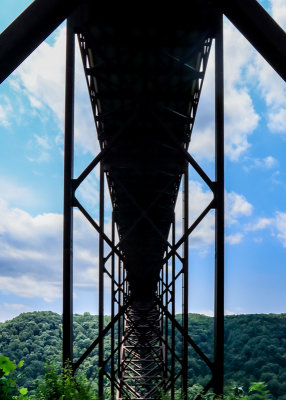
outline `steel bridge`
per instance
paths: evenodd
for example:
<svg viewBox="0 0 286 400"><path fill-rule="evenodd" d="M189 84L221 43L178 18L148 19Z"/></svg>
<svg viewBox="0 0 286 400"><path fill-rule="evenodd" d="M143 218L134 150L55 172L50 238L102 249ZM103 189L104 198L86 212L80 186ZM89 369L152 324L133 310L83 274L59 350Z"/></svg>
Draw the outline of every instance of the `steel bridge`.
<svg viewBox="0 0 286 400"><path fill-rule="evenodd" d="M224 132L223 79L223 38L222 19L224 14L231 21L282 77L286 79L286 34L255 0L190 0L190 13L180 7L166 6L159 13L140 2L128 8L85 0L35 0L0 36L1 83L67 16L65 143L63 284L63 361L71 361L75 372L95 348L98 352L98 394L103 398L105 388L109 386L112 399L157 399L165 391L174 399L176 386L181 388L183 396L187 398L188 378L191 373L188 364L188 353L191 348L209 369L210 380L198 397L212 389L217 396L223 394L224 300ZM99 254L98 299L99 331L93 343L78 360L73 360L73 262L73 208L81 212L98 233ZM188 329L188 284L189 240L194 230L212 209L215 213L215 265L214 334L213 357L208 357L193 340ZM76 35L78 40L100 147L99 153L76 179L73 175L73 160L74 142L73 133L75 42ZM215 42L215 181L211 180L188 151L193 127L211 47ZM213 193L213 199L197 219L189 224L189 168L194 169ZM96 167L100 167L99 221L95 220L77 198L76 190ZM105 180L107 181L113 210L110 237L104 229L105 214ZM176 233L175 206L181 184L183 188L183 214L181 238ZM104 325L105 281L111 282L111 322ZM108 332L111 338L111 352L106 356L103 343ZM175 312L179 302L182 306L182 320L175 319ZM179 334L181 339L179 350L176 341ZM182 283L181 293L178 293L178 282Z"/></svg>

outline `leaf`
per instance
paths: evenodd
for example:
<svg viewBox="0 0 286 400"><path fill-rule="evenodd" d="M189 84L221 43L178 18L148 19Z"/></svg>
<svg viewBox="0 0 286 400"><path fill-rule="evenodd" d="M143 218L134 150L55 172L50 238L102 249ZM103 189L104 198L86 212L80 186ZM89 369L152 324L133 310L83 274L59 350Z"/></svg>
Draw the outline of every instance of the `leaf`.
<svg viewBox="0 0 286 400"><path fill-rule="evenodd" d="M8 376L10 372L16 369L16 365L12 362L11 362L9 358L2 355L0 357L0 368L4 373L5 376Z"/></svg>
<svg viewBox="0 0 286 400"><path fill-rule="evenodd" d="M22 395L26 395L28 393L28 389L26 388L23 388L19 389L19 391Z"/></svg>
<svg viewBox="0 0 286 400"><path fill-rule="evenodd" d="M24 360L22 360L18 363L18 367L22 367L24 363Z"/></svg>

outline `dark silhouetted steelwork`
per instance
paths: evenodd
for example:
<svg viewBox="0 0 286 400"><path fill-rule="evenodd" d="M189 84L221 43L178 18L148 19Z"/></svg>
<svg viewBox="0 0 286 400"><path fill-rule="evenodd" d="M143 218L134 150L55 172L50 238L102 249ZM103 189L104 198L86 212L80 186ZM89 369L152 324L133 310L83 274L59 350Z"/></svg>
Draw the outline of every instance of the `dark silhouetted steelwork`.
<svg viewBox="0 0 286 400"><path fill-rule="evenodd" d="M286 33L265 10L257 0L214 0L218 8L234 25L246 38L265 59L280 76L286 81L286 54L285 50L286 46Z"/></svg>
<svg viewBox="0 0 286 400"><path fill-rule="evenodd" d="M226 15L285 80L285 58L286 34L255 0L193 0L193 19L166 6L164 19L141 9L149 24L129 19L120 5L115 18L110 17L109 5L95 5L93 1L37 0L0 35L0 81L4 80L77 6L82 5L67 21L64 196L63 304L63 362L71 361L74 373L94 349L98 348L98 393L103 399L106 387L110 388L111 399L158 399L163 391L175 399L175 390L179 388L186 400L191 371L189 367L189 352L193 350L209 369L211 378L196 400L212 388L217 396L223 394L224 322L224 121L222 12ZM73 362L73 208L77 208L98 234L99 261L98 266L98 335L77 361ZM213 357L207 356L190 336L188 316L189 246L193 232L210 212L215 212L215 262L214 337ZM100 146L99 153L77 178L73 179L73 159L74 139L73 135L75 55L74 42L76 32ZM211 180L188 150L209 55L213 39L215 39L215 181ZM213 199L194 221L189 222L189 169L195 170L213 194ZM97 166L99 166L99 222L94 218L77 198L76 191ZM105 228L105 181L108 187L112 205L111 238ZM107 325L104 319L105 283L110 283L111 318ZM181 192L183 201L181 222L176 218L175 205ZM105 352L105 336L110 332L111 354ZM176 223L183 225L181 237L176 236ZM176 319L178 305L182 306L182 315Z"/></svg>
<svg viewBox="0 0 286 400"><path fill-rule="evenodd" d="M215 215L215 286L214 319L214 376L214 392L217 394L223 394L224 358L224 86L223 53L223 17L222 13L219 17L218 29L215 40L215 158L216 162L215 169L215 176L216 182L214 195L216 208Z"/></svg>
<svg viewBox="0 0 286 400"><path fill-rule="evenodd" d="M84 0L35 0L14 22L4 30L0 36L0 83L4 81L56 28L81 4L84 3Z"/></svg>
<svg viewBox="0 0 286 400"><path fill-rule="evenodd" d="M116 64L120 64L120 58L108 59L109 55L105 51L111 44L114 37L109 37L107 45L98 38L90 38L94 33L80 23L80 18L75 18L84 69L101 148L100 152L74 183L74 188L78 187L100 161L100 210L104 210L103 173L107 178L113 206L112 239L107 238L101 226L104 212L100 211L100 222L96 223L76 198L74 203L99 233L100 243L105 242L109 249L102 257L103 247L101 243L99 256L100 262L99 293L100 303L99 310L103 318L103 280L105 274L111 278L112 321L116 315L114 304L118 305L118 310L125 306L125 312L110 327L112 348L110 356L104 359L104 338L102 320L99 324L99 337L88 352L99 344L99 395L104 394L104 383L111 386L111 396L130 398L150 399L160 398L162 391L169 392L174 400L175 388L180 388L187 399L188 379L188 351L191 346L214 372L213 365L188 334L188 261L189 235L215 204L214 199L195 223L189 226L188 169L192 166L212 189L216 187L187 150L195 117L212 40L210 36L202 38L200 44L196 44L191 55L195 67L184 66L192 81L191 97L186 99L190 117L173 108L160 105L148 106L154 101L147 93L144 101L130 103L128 111L105 110L105 105L113 101L109 91L112 87L120 109L121 96L134 96L134 91L142 89L127 85L120 90L108 81L102 86L102 80L111 78L125 85L127 75ZM129 142L131 155L134 149L142 152L140 145L148 151L144 143L135 143L145 136L134 136L135 144L129 141L129 136L141 124L146 122L155 126L160 135L164 136L172 153L168 154L169 163L174 156L179 163L168 178L157 176L155 190L146 203L142 202L142 196L147 197L140 191L148 185L144 173L149 176L149 163L154 163L154 174L160 174L166 167L161 148L156 150L156 156L148 157L148 163L139 157L134 165L128 164L129 154L121 158L120 153ZM176 243L175 230L174 208L182 175L184 181L183 234ZM149 278L145 279L140 271L140 253L144 260L142 252L150 252L150 264L159 249L158 267L147 270ZM171 54L162 55L169 63L168 80L188 61L173 59ZM180 281L182 285L182 321L178 322L175 317L176 307L176 284ZM177 354L175 348L177 335L182 338L181 351ZM131 173L136 175L140 171L141 181L130 181ZM171 205L165 204L165 197L173 193ZM109 273L103 265L111 259L111 269ZM75 370L87 356L87 351L83 358L74 364ZM186 132L180 137L174 133L177 129ZM118 231L118 243L115 245L115 226ZM156 216L153 209L160 210L160 220ZM146 241L146 234L151 237L154 243ZM157 281L156 287L151 285L155 275ZM137 235L142 244L141 251L139 242L134 241ZM115 273L116 257L118 261L118 271ZM180 364L179 370L175 367L178 360ZM115 123L114 130L108 127ZM138 269L129 263L138 264ZM167 210L164 215L160 208ZM84 15L92 15L91 10ZM169 259L172 264L170 272ZM170 242L167 236L170 231ZM160 186L162 177L164 184ZM155 148L159 145L154 141Z"/></svg>
<svg viewBox="0 0 286 400"><path fill-rule="evenodd" d="M63 363L69 362L73 362L73 199L74 195L72 182L73 176L74 154L74 87L75 65L75 40L73 28L70 18L67 21L66 60L66 81L65 104L65 138L64 161L64 215L63 238Z"/></svg>

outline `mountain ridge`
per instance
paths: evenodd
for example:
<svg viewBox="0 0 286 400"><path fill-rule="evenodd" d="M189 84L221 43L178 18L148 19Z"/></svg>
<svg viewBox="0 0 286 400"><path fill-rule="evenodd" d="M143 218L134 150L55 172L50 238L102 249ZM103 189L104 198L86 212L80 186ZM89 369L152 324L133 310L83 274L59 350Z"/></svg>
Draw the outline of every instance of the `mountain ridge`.
<svg viewBox="0 0 286 400"><path fill-rule="evenodd" d="M286 313L278 314L271 313L269 314L242 314L225 316L225 383L235 382L247 388L252 381L265 381L272 395L272 399L286 400ZM44 372L44 364L46 359L52 359L57 365L61 366L61 342L62 338L61 315L50 311L36 311L21 314L10 320L0 323L0 353L1 353L18 362L23 359L25 361L24 374L21 378L22 383L33 390L33 384ZM88 313L74 315L74 359L76 360L97 336L98 321L96 316ZM213 318L202 314L189 314L189 334L211 360L212 358ZM209 370L190 347L189 352L189 379L190 385L197 383L204 385L210 377ZM96 348L81 368L89 379L96 379L97 366L96 362L97 354ZM110 336L107 334L105 342L105 355L109 356L110 342ZM177 332L176 341L176 350L179 354L181 347L180 336ZM105 324L110 320L110 316L104 316ZM181 315L176 315L180 321Z"/></svg>

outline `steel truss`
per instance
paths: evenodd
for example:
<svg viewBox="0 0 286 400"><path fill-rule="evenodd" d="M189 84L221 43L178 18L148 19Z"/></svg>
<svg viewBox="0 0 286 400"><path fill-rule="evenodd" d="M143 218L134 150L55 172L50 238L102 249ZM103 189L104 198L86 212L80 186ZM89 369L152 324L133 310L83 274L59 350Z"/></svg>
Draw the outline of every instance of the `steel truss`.
<svg viewBox="0 0 286 400"><path fill-rule="evenodd" d="M109 143L106 147L102 147L100 152L77 179L73 179L73 138L74 30L70 19L67 26L66 116L65 141L64 275L63 352L63 361L73 361L72 342L72 213L74 206L78 208L98 233L99 241L98 314L99 321L98 336L93 343L73 365L74 372L94 349L98 347L98 394L103 397L105 388L110 386L110 397L118 399L151 399L160 398L162 391L169 393L172 400L175 396L175 389L179 387L187 399L189 369L188 364L188 352L191 347L210 369L212 378L203 390L201 395L212 388L217 395L223 394L223 379L224 253L224 197L223 100L222 17L215 40L216 68L216 92L215 96L216 112L216 181L212 181L188 152L188 139L184 147L180 146L159 113L154 112L154 118L163 128L180 152L185 162L183 177L183 233L181 238L176 241L176 220L175 213L171 227L171 244L167 239L165 252L155 297L146 302L142 302L132 299L124 266L124 256L119 246L125 237L115 244L116 225L113 212L111 235L110 239L104 231L104 177L103 161L113 143ZM213 361L208 358L188 334L188 285L189 239L193 231L211 210L215 210L216 219L215 282L214 357ZM213 193L214 198L197 219L189 226L189 168L193 168L206 183ZM75 191L89 174L100 163L99 223L95 221L76 197ZM94 83L90 77L87 52L84 37L79 33L79 42L97 129L99 136L102 127L100 118L97 114ZM111 286L111 322L104 327L104 279L109 279ZM180 279L182 283L182 321L176 320L176 284ZM190 121L190 135L198 103L201 89L201 82L195 91ZM207 39L204 44L203 70L205 70L212 39ZM104 356L104 338L108 332L111 336L111 354ZM129 124L137 116L131 116L127 123L114 136L114 143L119 138ZM178 334L181 339L180 351L175 350ZM148 210L141 210L142 214L140 218L148 218ZM111 267L106 266L109 260Z"/></svg>
<svg viewBox="0 0 286 400"><path fill-rule="evenodd" d="M184 183L184 233L177 242L175 233L176 221L174 216L171 228L171 243L167 243L155 297L148 303L143 305L133 300L129 289L120 242L115 245L116 231L114 214L112 220L112 232L109 238L104 231L104 169L100 168L100 216L98 224L74 195L76 190L89 174L104 158L136 115L131 116L124 126L117 132L107 146L102 146L101 151L77 179L73 179L73 146L74 70L74 30L70 19L67 25L66 101L65 124L64 228L63 303L63 361L72 361L74 372L94 349L98 346L99 364L98 391L102 397L105 385L111 388L111 398L120 398L125 395L129 398L155 398L157 394L153 389L157 387L169 392L173 400L176 384L180 380L183 393L187 397L188 375L188 349L192 348L210 369L212 377L204 389L203 394L212 388L217 395L223 394L223 332L224 242L224 200L223 97L223 59L222 16L215 39L216 67L216 127L215 131L216 145L216 177L213 183L187 151L188 145L182 147L172 138L185 160ZM72 262L73 244L73 210L76 206L99 234L99 335L77 361L73 362L72 320L73 310L72 304L73 274ZM188 331L188 240L193 231L211 210L215 210L216 221L215 280L214 357L211 361L190 337ZM73 0L67 3L63 0L35 0L0 36L0 82L4 81L15 68L83 1ZM255 0L214 0L213 5L226 15L280 75L285 81L285 33ZM188 218L188 169L193 167L213 192L214 198L198 218L189 227ZM97 114L95 92L89 70L84 38L78 35L97 129L100 136L103 118ZM105 327L103 322L104 300L104 278L111 281L111 321ZM182 293L183 304L182 321L175 319L176 301L176 282L181 278L183 284ZM104 355L104 338L109 332L111 336L111 352L109 356ZM180 334L182 339L181 354L176 353L175 334ZM194 99L190 125L191 129L201 87ZM167 135L173 136L159 114L153 116L165 129ZM142 218L148 217L148 210L142 210ZM176 370L175 361L179 362L181 370ZM206 58L210 43L206 42ZM181 262L181 269L177 271L176 266ZM184 250L183 255L178 252L182 246ZM105 255L106 247L110 252Z"/></svg>

